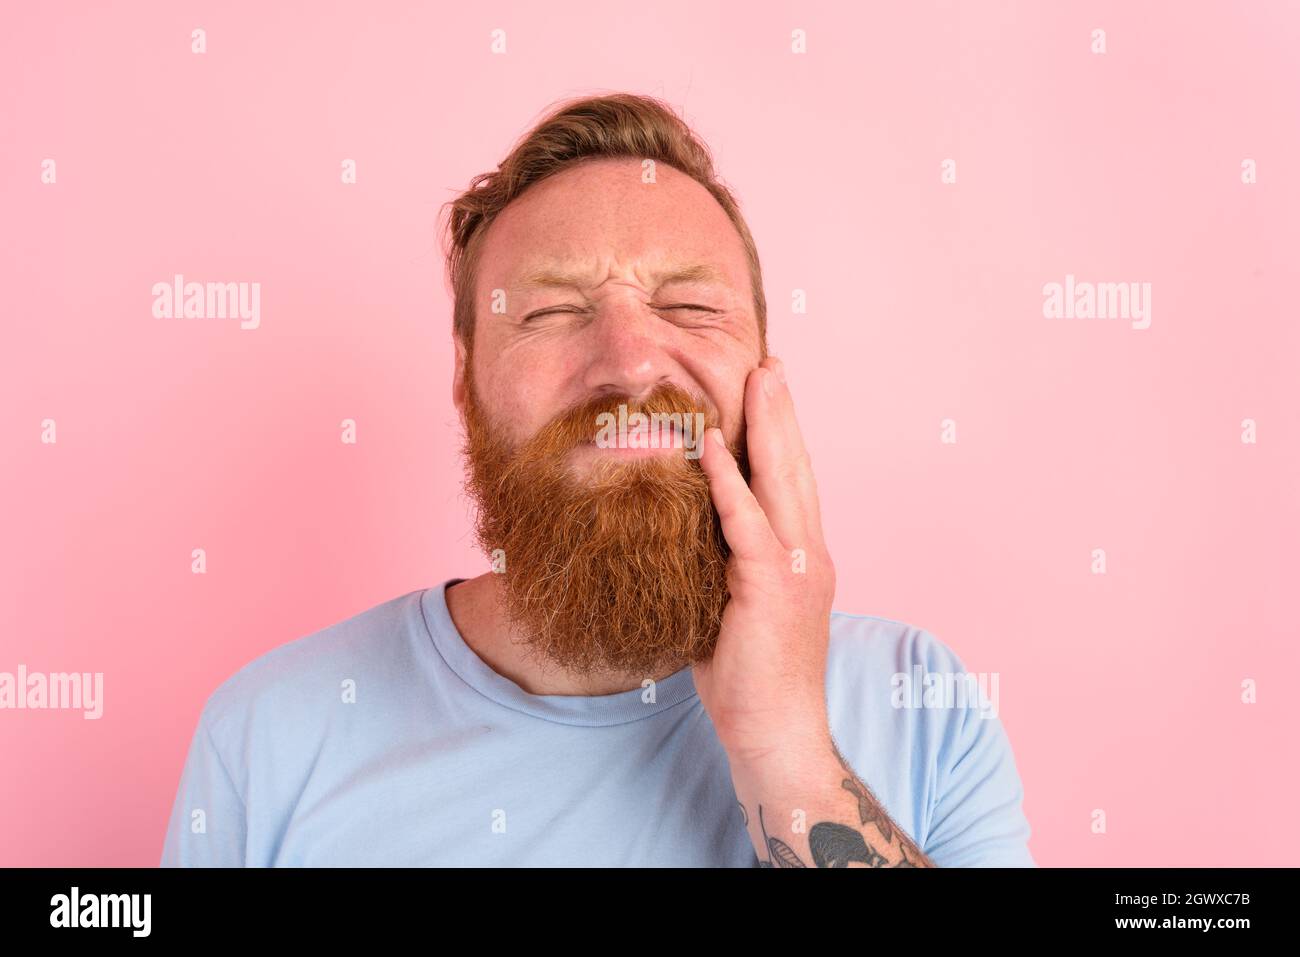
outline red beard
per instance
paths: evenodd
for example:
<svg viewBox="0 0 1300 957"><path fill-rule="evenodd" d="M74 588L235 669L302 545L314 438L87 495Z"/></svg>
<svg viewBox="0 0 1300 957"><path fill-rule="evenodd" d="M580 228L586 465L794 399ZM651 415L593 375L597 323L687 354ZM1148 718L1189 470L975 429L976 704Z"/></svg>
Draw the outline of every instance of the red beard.
<svg viewBox="0 0 1300 957"><path fill-rule="evenodd" d="M478 502L477 540L486 553L504 557L499 593L510 622L536 653L573 674L613 673L653 678L712 657L728 595L726 572L728 550L699 460L676 450L640 458L597 460L583 479L573 472L571 451L597 437L600 413L617 414L621 403L629 413L703 413L706 427L718 426L716 411L680 388L666 384L638 403L619 396L604 396L581 403L555 418L516 449L486 420L469 377L467 356L465 405L467 477L466 490ZM732 450L748 476L743 446ZM703 430L692 438L702 444Z"/></svg>

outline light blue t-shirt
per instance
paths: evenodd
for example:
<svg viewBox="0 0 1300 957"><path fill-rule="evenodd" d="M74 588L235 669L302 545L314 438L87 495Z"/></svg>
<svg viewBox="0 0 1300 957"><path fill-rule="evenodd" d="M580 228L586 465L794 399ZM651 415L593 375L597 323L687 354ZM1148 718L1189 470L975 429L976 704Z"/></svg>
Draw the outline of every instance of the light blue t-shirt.
<svg viewBox="0 0 1300 957"><path fill-rule="evenodd" d="M398 597L323 630L275 648L240 669L209 696L194 733L165 836L162 866L757 866L734 790L727 760L687 667L652 686L603 696L532 695L493 670L467 645L453 624L444 595L452 580ZM834 612L831 621L826 688L831 732L843 756L895 820L939 866L1033 866L1018 770L991 694L960 707L920 707L927 698L894 676L964 672L959 658L930 633L896 621Z"/></svg>

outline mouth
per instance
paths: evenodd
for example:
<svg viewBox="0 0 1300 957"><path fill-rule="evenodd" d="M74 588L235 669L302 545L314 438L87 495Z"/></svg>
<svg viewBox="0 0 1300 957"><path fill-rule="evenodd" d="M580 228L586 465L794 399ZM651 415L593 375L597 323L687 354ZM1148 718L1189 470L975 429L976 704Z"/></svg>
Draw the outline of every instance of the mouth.
<svg viewBox="0 0 1300 957"><path fill-rule="evenodd" d="M678 424L667 422L657 428L649 426L628 430L625 435L618 437L615 441L592 439L589 444L603 451L651 453L690 450L692 443Z"/></svg>
<svg viewBox="0 0 1300 957"><path fill-rule="evenodd" d="M685 447L680 435L677 435L670 441L661 436L657 443L649 442L642 444L615 445L603 446L594 440L590 440L576 447L574 452L592 457L601 456L616 458L638 458L659 456L675 453L680 454Z"/></svg>
<svg viewBox="0 0 1300 957"><path fill-rule="evenodd" d="M617 416L612 412L601 412L596 418L597 428L587 434L572 448L573 457L584 462L631 462L641 460L665 461L665 457L683 458L689 462L703 456L702 441L707 420L705 413L697 411L655 411L649 413L639 410L630 413L620 405Z"/></svg>

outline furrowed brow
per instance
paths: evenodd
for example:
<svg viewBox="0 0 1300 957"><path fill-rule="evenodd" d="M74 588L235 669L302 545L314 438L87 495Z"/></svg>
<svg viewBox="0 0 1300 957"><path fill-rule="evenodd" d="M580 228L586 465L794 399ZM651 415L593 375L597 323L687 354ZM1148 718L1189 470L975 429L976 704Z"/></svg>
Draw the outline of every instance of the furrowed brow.
<svg viewBox="0 0 1300 957"><path fill-rule="evenodd" d="M529 272L520 279L518 285L525 288L538 287L573 288L580 289L589 283L589 277L578 274L543 268Z"/></svg>
<svg viewBox="0 0 1300 957"><path fill-rule="evenodd" d="M527 271L518 281L517 286L524 289L537 287L583 289L591 285L590 276L551 267L543 267ZM659 286L677 282L708 282L723 283L726 279L717 268L708 264L692 264L655 273L651 276Z"/></svg>
<svg viewBox="0 0 1300 957"><path fill-rule="evenodd" d="M712 282L721 283L725 281L721 272L712 265L704 264L694 264L655 275L660 285L676 282Z"/></svg>

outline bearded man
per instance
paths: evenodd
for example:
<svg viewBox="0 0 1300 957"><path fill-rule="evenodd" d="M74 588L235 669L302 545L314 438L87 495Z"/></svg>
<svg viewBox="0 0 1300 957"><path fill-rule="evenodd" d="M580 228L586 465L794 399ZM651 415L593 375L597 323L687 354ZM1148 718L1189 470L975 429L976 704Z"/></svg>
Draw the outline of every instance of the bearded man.
<svg viewBox="0 0 1300 957"><path fill-rule="evenodd" d="M403 595L255 659L212 693L196 728L164 844L163 865L246 866L538 865L843 867L1032 866L1019 777L1006 735L986 700L919 707L898 686L916 674L966 676L958 656L926 631L892 620L833 612L835 581L811 469L782 362L767 353L765 301L756 246L731 193L716 177L707 149L672 110L652 98L622 94L561 103L449 206L447 264L454 296L452 396L465 424L466 488L477 507L476 534L492 568ZM356 699L340 705L339 684L352 681ZM190 828L195 808L205 810L204 834Z"/></svg>

